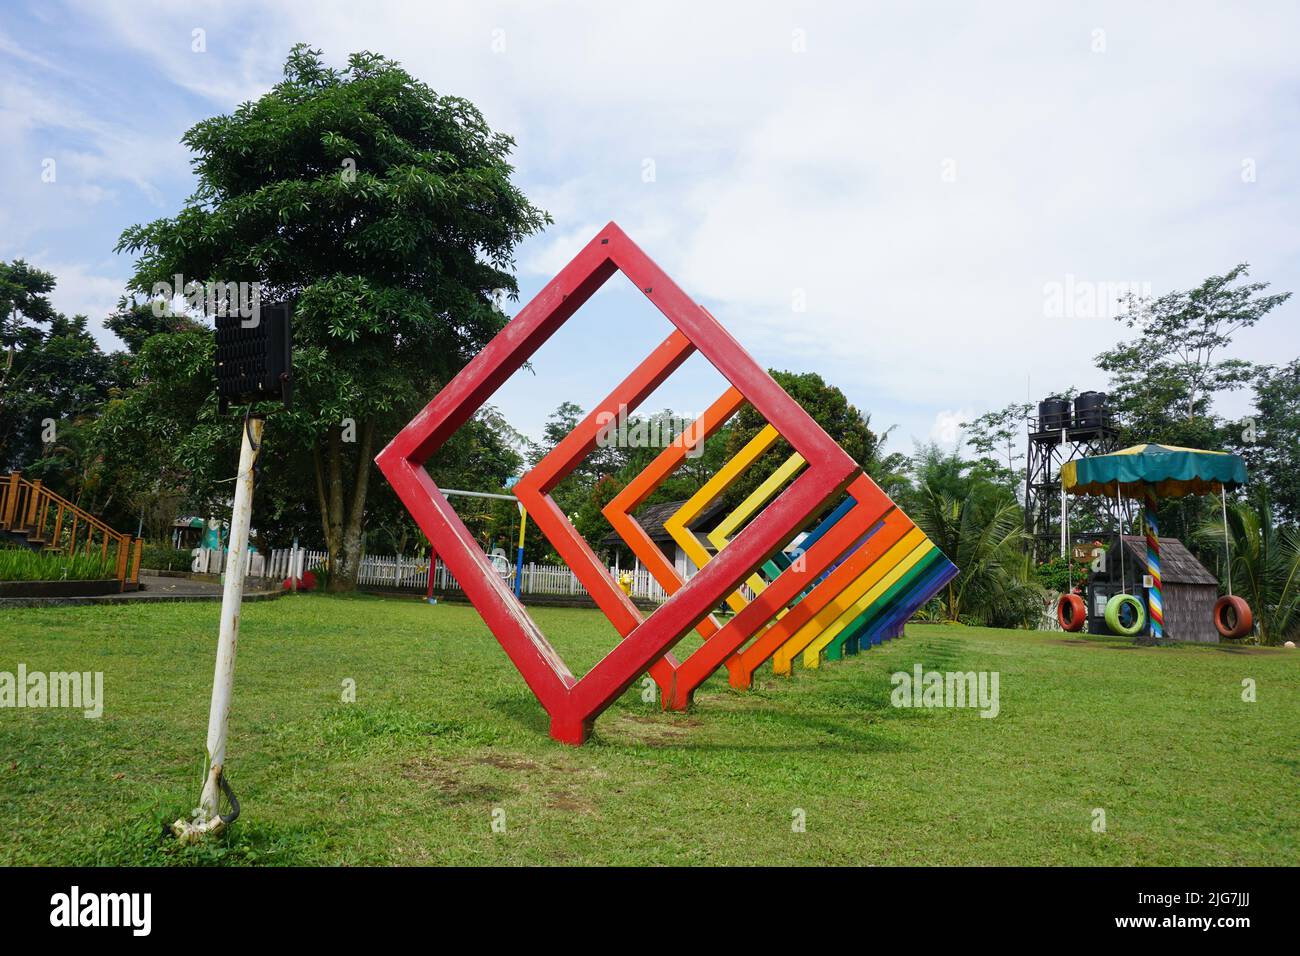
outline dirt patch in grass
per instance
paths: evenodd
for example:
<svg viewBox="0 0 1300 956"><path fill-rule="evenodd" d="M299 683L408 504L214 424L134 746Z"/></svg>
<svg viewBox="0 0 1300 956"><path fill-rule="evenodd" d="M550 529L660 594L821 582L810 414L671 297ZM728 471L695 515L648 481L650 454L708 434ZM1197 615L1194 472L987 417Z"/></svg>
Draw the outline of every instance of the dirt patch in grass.
<svg viewBox="0 0 1300 956"><path fill-rule="evenodd" d="M432 787L448 801L453 803L497 800L512 792L492 784L464 779L464 770L451 763L435 757L420 756L410 759L401 764L399 773L405 779Z"/></svg>
<svg viewBox="0 0 1300 956"><path fill-rule="evenodd" d="M546 807L564 812L588 815L597 813L595 805L583 792L587 781L608 775L596 769L564 764L546 765L517 755L490 753L456 758L428 755L410 758L399 765L398 772L404 778L431 789L445 803L493 803L507 800L532 797ZM508 783L492 779L483 779L484 775L491 777L498 771L511 775Z"/></svg>
<svg viewBox="0 0 1300 956"><path fill-rule="evenodd" d="M547 806L552 809L568 813L588 815L595 813L595 807L591 802L575 794L556 794L548 802Z"/></svg>
<svg viewBox="0 0 1300 956"><path fill-rule="evenodd" d="M490 754L476 759L475 763L513 772L539 770L543 769L541 765L525 759L512 757L507 755Z"/></svg>
<svg viewBox="0 0 1300 956"><path fill-rule="evenodd" d="M689 738L689 729L700 724L699 719L687 718L676 720L626 714L611 723L609 738L614 743L630 743L653 747L672 746L680 743Z"/></svg>

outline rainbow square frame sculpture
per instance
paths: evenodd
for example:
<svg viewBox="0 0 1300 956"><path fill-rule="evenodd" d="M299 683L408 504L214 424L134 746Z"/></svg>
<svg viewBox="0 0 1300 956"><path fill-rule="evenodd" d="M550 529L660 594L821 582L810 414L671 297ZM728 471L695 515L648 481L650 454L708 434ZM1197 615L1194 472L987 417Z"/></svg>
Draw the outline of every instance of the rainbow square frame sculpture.
<svg viewBox="0 0 1300 956"><path fill-rule="evenodd" d="M809 536L798 565L779 568L766 564L775 573L772 583L760 582L754 602L747 602L734 591L727 599L738 612L722 629L711 616L701 621L698 630L706 642L680 665L670 654L649 671L661 688L664 709L683 709L690 705L694 690L724 664L728 664L745 642L814 588L844 554L859 546L868 535L883 525L881 519L894 505L870 479L860 475L848 486L849 498ZM688 452L710 438L743 404L743 397L730 388L688 429L624 487L602 510L606 519L670 596L685 584L677 570L630 513L640 506L685 459ZM672 519L680 523L720 495L744 469L780 436L768 425L719 471ZM797 451L729 516L739 522L768 500L804 461ZM709 556L701 549L691 552L696 562L708 562ZM884 534L877 543L887 543L891 535ZM672 532L680 544L682 530Z"/></svg>
<svg viewBox="0 0 1300 956"><path fill-rule="evenodd" d="M805 668L817 668L823 653L828 660L838 660L845 654L856 654L864 637L869 646L901 634L901 625L959 571L928 538L924 538L918 547L904 554L896 545L855 582L851 582L842 593L851 597L861 594L841 615L818 631L816 624L810 627L811 642L802 650ZM728 542L726 533L735 528L731 518L743 519L741 512L751 508L754 499L760 499L765 486L779 479L782 473L779 469L741 507L710 533L710 542L720 549ZM842 517L852 503L851 499L838 506L801 544L801 549L810 546ZM803 646L802 632L798 632L776 655L786 660L775 664L778 673L789 673L790 648ZM764 567L769 575L778 574L789 562L789 555L778 555ZM851 591L854 585L865 585L868 589ZM787 460L785 467L787 475L792 462Z"/></svg>
<svg viewBox="0 0 1300 956"><path fill-rule="evenodd" d="M774 656L774 668L780 673L789 673L789 663L801 649L804 668L815 668L819 666L821 653L833 641L847 639L863 619L878 607L883 608L891 589L928 554L936 550L933 545L920 529L913 529L894 548L846 591L851 601L835 620L810 636L806 646L801 646L800 634L793 638Z"/></svg>
<svg viewBox="0 0 1300 956"><path fill-rule="evenodd" d="M574 745L587 739L595 719L644 672L658 661L723 598L861 473L861 469L739 345L707 311L694 302L613 222L604 227L376 457L378 466L550 716L551 736ZM774 424L809 464L808 469L719 556L645 620L549 496L550 489L595 446L599 431L589 431L601 411L617 413L618 409L599 409L552 451L551 462L521 479L530 514L625 638L581 678L576 678L501 579L423 465L551 335L616 272L622 271L677 329L614 395L626 398L629 411L697 349L766 420Z"/></svg>
<svg viewBox="0 0 1300 956"><path fill-rule="evenodd" d="M926 552L935 549L925 536L909 522L906 534L895 543L888 536L879 543L888 547L857 579L835 583L839 593L832 595L824 608L799 627L773 655L774 670L789 676L793 658L802 650L805 667L818 667L821 651L835 640L841 641L856 633L871 610L884 610L880 603L886 592ZM675 542L702 569L711 559L688 526L776 441L776 432L768 426L761 430L663 525ZM796 452L774 471L708 535L711 544L720 552L726 547L734 530L767 502L804 463ZM762 593L767 583L757 573L746 580L754 594ZM737 591L726 598L734 610L745 608L747 600ZM813 589L824 586L819 581Z"/></svg>
<svg viewBox="0 0 1300 956"><path fill-rule="evenodd" d="M817 668L824 650L829 659L839 659L848 644L850 653L856 653L862 632L882 622L894 624L897 609L909 603L912 611L936 592L957 570L918 529L913 528L855 580L845 583L842 591L800 628L772 655L776 673L790 675L792 659L802 651L804 667ZM711 559L688 525L776 440L770 429L763 429L664 524L673 539L700 568ZM719 552L729 543L729 536L779 489L804 463L796 452L770 475L707 536ZM809 544L844 515L846 501L809 536ZM755 593L761 593L767 583L756 573L747 582ZM736 592L727 599L737 611L745 605L744 597ZM770 576L781 572L775 557L764 566ZM878 643L884 638L880 626L867 637ZM918 570L928 573L918 581Z"/></svg>
<svg viewBox="0 0 1300 956"><path fill-rule="evenodd" d="M684 662L677 673L670 698L665 701L665 707L679 710L689 706L694 691L722 665L730 666L742 646L754 635L788 612L789 605L816 585L819 577L831 567L839 557L859 543L883 509L888 510L888 500L868 478L860 475L850 487L856 499L849 515L803 554L803 560L785 570L739 612L713 637L709 639Z"/></svg>
<svg viewBox="0 0 1300 956"><path fill-rule="evenodd" d="M861 616L825 649L825 657L829 660L839 659L841 654L857 654L863 641L872 646L900 634L906 621L954 577L958 574L958 570L937 548L921 563L928 566L915 568L872 608Z"/></svg>
<svg viewBox="0 0 1300 956"><path fill-rule="evenodd" d="M741 689L751 687L755 671L808 627L813 635L835 621L842 612L845 593L915 527L905 514L885 498L889 505L885 513L875 524L866 540L827 574L783 616L776 620L751 643L725 661L731 685ZM831 532L847 519L843 518L832 527ZM870 482L864 475L859 481Z"/></svg>
<svg viewBox="0 0 1300 956"><path fill-rule="evenodd" d="M829 660L857 652L860 637L878 643L899 629L899 609L907 608L905 619L957 571L900 511L891 520L889 530L875 542L881 548L871 564L855 563L863 572L855 579L840 577L827 583L815 602L794 618L795 628L771 632L788 638L781 647L759 640L748 652L726 659L735 686L748 687L754 667L773 654L777 672L789 675L791 662L802 650L805 666L818 667L823 650ZM683 462L687 445L694 447L713 435L740 406L741 398L730 391L717 400L676 444L663 452L603 508L604 516L670 595L684 583L673 565L630 514ZM676 544L701 568L711 559L688 525L776 442L779 435L770 425L763 428L664 524ZM708 535L711 542L720 552L736 528L767 502L804 463L797 451L770 475ZM664 683L664 707L685 707L695 687L712 673L698 670L691 679L679 671L674 685ZM800 550L811 547L849 513L855 504L852 494L810 533ZM799 601L823 585L824 561L814 567L807 591L784 597L787 603ZM762 566L774 581L792 564L782 551ZM768 584L756 573L746 580L754 594L762 594ZM745 610L748 601L737 591L726 598L735 611ZM708 641L718 629L712 618L701 623L700 632ZM894 505L876 488L882 514ZM780 606L771 620L779 620L790 608ZM854 549L882 523L851 545ZM918 570L936 573L918 579ZM725 645L717 643L707 650L716 651ZM939 575L940 562L948 570Z"/></svg>
<svg viewBox="0 0 1300 956"><path fill-rule="evenodd" d="M804 667L815 668L819 666L821 656L828 660L837 660L846 654L857 654L864 641L867 647L900 635L907 620L958 573L958 569L928 540L893 567L869 593L866 600L857 604L846 613L853 619L841 618L803 650Z"/></svg>
<svg viewBox="0 0 1300 956"><path fill-rule="evenodd" d="M845 554L859 548L870 561L878 557L911 526L889 517L894 503L868 478L861 474L848 486L849 499L834 510L833 517L822 522L805 543L801 561L785 567L748 603L733 593L727 598L738 612L721 630L711 617L702 621L698 629L706 642L680 666L671 657L650 672L663 689L663 707L671 709L687 708L695 689L721 665L728 666L734 686L747 687L756 663L749 666L744 682L735 679L741 666L740 649L754 634L788 612L789 605L819 591L822 604L834 596L821 590L822 581ZM700 419L658 456L602 509L606 519L670 595L685 584L673 565L631 515L685 459L688 450L708 439L738 410L744 399L731 389L711 405ZM742 469L775 442L775 433L764 428L671 519L680 523L721 494ZM797 452L733 513L739 522L773 494L783 479L804 463ZM768 646L758 664L771 655L777 646ZM694 560L710 563L702 548ZM843 589L837 578L825 587ZM874 544L862 545L868 536L876 538Z"/></svg>

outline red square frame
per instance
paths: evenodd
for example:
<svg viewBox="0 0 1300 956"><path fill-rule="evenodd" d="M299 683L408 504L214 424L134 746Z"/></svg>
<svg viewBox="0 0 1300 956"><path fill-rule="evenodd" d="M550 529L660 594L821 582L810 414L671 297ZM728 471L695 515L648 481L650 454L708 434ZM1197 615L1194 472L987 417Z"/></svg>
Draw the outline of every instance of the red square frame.
<svg viewBox="0 0 1300 956"><path fill-rule="evenodd" d="M822 507L857 477L861 469L747 353L708 311L691 300L614 222L607 224L375 458L378 466L549 715L551 737L569 744L584 743L599 715ZM727 548L645 620L600 565L598 569L618 597L602 594L597 603L633 624L619 643L581 678L576 678L500 577L422 465L425 461L610 278L620 270L677 329L625 383L628 397L643 398L697 349L808 462L808 467L785 492L742 531ZM532 514L548 537L569 538L590 569L595 556L548 496L558 477L533 470L531 486L539 490L541 508ZM596 441L583 435L566 437L568 452L586 454Z"/></svg>

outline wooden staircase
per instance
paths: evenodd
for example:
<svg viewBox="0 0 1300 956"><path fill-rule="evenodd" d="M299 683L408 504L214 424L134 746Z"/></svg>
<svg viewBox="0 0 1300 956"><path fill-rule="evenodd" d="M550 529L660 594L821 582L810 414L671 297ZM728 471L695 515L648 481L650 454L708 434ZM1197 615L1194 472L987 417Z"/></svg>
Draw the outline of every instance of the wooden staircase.
<svg viewBox="0 0 1300 956"><path fill-rule="evenodd" d="M111 552L115 558L116 577L123 591L137 589L143 540L114 530L98 518L44 487L40 480L28 481L18 472L0 476L0 532L35 550L91 555L97 552L107 560Z"/></svg>

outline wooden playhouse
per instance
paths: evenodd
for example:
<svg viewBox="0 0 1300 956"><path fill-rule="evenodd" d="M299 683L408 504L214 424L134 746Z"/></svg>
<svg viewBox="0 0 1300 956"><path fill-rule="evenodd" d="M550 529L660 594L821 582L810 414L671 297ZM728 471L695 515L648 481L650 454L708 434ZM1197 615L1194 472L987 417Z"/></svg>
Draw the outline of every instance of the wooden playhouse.
<svg viewBox="0 0 1300 956"><path fill-rule="evenodd" d="M1161 537L1159 541L1162 572L1165 640L1218 644L1220 637L1214 622L1214 608L1219 595L1219 580L1202 565L1178 539ZM1086 597L1089 633L1110 634L1104 618L1106 604L1110 597L1123 591L1136 596L1146 605L1148 593L1142 582L1146 571L1146 539L1141 535L1122 535L1122 558L1117 536L1111 535L1103 570L1089 575ZM1149 632L1149 620L1144 631Z"/></svg>

